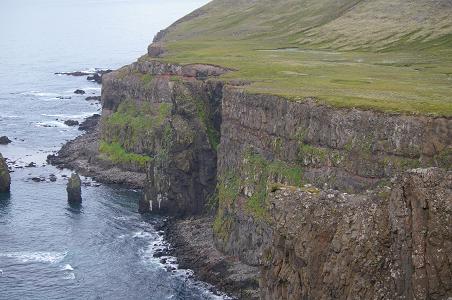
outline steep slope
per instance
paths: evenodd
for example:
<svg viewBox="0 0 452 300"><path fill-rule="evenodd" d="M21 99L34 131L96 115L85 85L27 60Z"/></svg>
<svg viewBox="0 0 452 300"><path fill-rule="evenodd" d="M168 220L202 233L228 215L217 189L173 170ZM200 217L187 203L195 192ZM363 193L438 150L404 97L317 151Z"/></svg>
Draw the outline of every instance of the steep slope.
<svg viewBox="0 0 452 300"><path fill-rule="evenodd" d="M221 65L236 70L223 77L230 80L245 80L251 82L246 91L279 95L295 99L314 97L320 102L339 107L355 107L387 111L448 116L452 115L451 95L452 43L452 5L450 1L388 1L384 0L370 1L332 0L312 1L263 1L214 1L177 22L157 36L156 41L149 49L149 54L173 63L204 63Z"/></svg>

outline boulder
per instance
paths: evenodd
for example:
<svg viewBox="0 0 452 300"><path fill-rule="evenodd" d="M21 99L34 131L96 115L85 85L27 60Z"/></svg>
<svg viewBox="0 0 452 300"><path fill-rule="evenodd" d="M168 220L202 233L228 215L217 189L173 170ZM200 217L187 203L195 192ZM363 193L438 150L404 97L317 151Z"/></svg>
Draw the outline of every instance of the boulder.
<svg viewBox="0 0 452 300"><path fill-rule="evenodd" d="M9 172L8 167L5 160L1 154L0 152L0 193L5 192L9 192L10 190L11 179L10 176Z"/></svg>
<svg viewBox="0 0 452 300"><path fill-rule="evenodd" d="M67 188L68 198L68 202L74 204L79 204L82 202L81 191L81 180L78 174L73 173L69 179L68 181Z"/></svg>
<svg viewBox="0 0 452 300"><path fill-rule="evenodd" d="M67 120L63 122L65 123L64 124L68 126L75 126L79 125L79 122L75 120Z"/></svg>
<svg viewBox="0 0 452 300"><path fill-rule="evenodd" d="M0 145L6 145L12 142L7 136L1 136L0 139Z"/></svg>
<svg viewBox="0 0 452 300"><path fill-rule="evenodd" d="M78 94L82 95L86 93L84 90L78 89L73 92L76 94Z"/></svg>

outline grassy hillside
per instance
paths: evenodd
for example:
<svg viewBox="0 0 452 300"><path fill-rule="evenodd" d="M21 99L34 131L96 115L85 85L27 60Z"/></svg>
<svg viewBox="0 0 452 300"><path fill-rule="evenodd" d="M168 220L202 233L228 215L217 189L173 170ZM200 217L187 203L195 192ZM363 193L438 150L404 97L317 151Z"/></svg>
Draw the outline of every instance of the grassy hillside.
<svg viewBox="0 0 452 300"><path fill-rule="evenodd" d="M215 0L170 26L161 40L167 51L163 59L180 63L212 63L232 68L238 71L224 75L225 79L243 79L253 82L246 89L252 92L266 93L282 95L292 99L300 99L310 96L318 98L322 102L341 107L356 107L399 112L452 116L452 0L365 0Z"/></svg>

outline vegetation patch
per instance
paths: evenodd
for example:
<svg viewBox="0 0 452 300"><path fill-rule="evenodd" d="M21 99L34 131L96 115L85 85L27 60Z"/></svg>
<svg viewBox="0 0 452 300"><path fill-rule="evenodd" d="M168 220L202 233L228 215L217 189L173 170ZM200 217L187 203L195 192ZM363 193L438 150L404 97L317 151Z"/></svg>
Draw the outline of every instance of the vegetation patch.
<svg viewBox="0 0 452 300"><path fill-rule="evenodd" d="M220 134L217 129L213 126L213 123L211 119L211 115L203 101L198 99L199 100L195 100L196 107L199 119L200 119L205 127L207 136L210 144L215 151L217 150L220 142Z"/></svg>
<svg viewBox="0 0 452 300"><path fill-rule="evenodd" d="M146 155L137 154L128 152L118 143L110 143L103 141L101 141L99 149L100 153L105 154L108 159L114 163L118 164L131 165L137 166L143 168L153 159Z"/></svg>
<svg viewBox="0 0 452 300"><path fill-rule="evenodd" d="M124 100L119 106L117 111L103 121L103 138L109 142L113 142L121 144L126 149L131 151L137 147L137 145L147 140L150 141L154 135L156 130L161 127L168 116L170 115L172 104L168 103L150 104L152 103L138 103L132 100Z"/></svg>

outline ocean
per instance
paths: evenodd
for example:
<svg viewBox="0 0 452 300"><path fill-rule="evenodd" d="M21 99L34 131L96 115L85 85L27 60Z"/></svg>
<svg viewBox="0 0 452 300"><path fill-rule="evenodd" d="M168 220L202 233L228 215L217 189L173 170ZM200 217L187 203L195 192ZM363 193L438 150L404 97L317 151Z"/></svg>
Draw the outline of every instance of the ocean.
<svg viewBox="0 0 452 300"><path fill-rule="evenodd" d="M64 124L68 119L81 121L88 116L100 112L100 104L85 100L86 97L100 95L101 86L82 77L59 75L54 73L90 70L95 68L114 69L132 62L142 55L155 34L179 18L207 2L205 0L0 0L0 136L7 135L13 142L8 145L0 145L0 153L7 158L13 171L11 193L0 197L0 299L223 299L228 297L212 292L210 286L194 279L190 270L177 269L177 261L170 257L163 263L152 254L167 246L157 225L163 221L161 217L140 216L137 212L140 192L118 186L98 185L89 178L83 178L83 206L79 211L67 205L66 178L72 172L55 168L46 164L46 157L59 149L63 143L82 133L78 129ZM76 89L86 90L86 95L73 94ZM51 174L56 176L56 182L50 181ZM37 167L26 167L33 162ZM39 182L31 179L42 178Z"/></svg>

